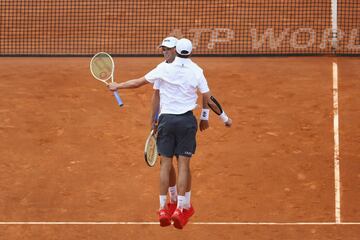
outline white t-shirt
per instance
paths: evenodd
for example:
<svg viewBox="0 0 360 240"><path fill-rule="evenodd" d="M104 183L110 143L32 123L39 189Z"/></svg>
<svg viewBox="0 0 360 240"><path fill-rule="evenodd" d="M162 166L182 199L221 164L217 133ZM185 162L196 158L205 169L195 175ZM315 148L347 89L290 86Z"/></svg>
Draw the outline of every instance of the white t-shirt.
<svg viewBox="0 0 360 240"><path fill-rule="evenodd" d="M202 93L205 93L209 91L208 85L202 69L196 64L189 59L180 58L176 57L173 63L162 62L154 69L145 75L145 79L154 85L154 89L159 89L160 95L160 114L182 114L188 111L195 109L197 105L197 89Z"/></svg>

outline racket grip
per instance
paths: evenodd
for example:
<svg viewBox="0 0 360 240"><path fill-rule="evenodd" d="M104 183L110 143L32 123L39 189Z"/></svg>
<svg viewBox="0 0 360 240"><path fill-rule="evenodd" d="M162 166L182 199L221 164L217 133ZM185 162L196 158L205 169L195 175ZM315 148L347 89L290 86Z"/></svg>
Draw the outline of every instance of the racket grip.
<svg viewBox="0 0 360 240"><path fill-rule="evenodd" d="M117 91L114 91L113 93L116 99L118 104L120 107L123 106L123 103Z"/></svg>

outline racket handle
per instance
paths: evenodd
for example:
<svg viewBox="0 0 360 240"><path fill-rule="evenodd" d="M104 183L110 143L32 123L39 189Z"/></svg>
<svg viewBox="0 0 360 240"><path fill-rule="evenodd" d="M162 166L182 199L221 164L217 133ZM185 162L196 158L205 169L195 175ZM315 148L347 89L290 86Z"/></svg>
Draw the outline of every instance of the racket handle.
<svg viewBox="0 0 360 240"><path fill-rule="evenodd" d="M117 91L114 91L113 93L116 99L118 104L120 107L123 106L123 103Z"/></svg>
<svg viewBox="0 0 360 240"><path fill-rule="evenodd" d="M160 112L156 111L154 117L154 121L157 122L158 121L158 117L159 113Z"/></svg>
<svg viewBox="0 0 360 240"><path fill-rule="evenodd" d="M158 114L159 114L157 110L154 115L153 124L152 125L152 129L153 129L157 126L158 122Z"/></svg>

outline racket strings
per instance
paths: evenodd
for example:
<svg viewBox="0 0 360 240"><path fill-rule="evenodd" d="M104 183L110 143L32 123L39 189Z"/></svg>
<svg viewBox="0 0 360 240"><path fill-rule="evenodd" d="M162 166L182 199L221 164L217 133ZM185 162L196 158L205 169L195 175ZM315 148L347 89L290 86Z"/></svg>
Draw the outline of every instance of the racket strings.
<svg viewBox="0 0 360 240"><path fill-rule="evenodd" d="M149 166L154 166L157 160L158 154L156 144L156 139L154 135L152 135L147 143L146 150L146 160Z"/></svg>
<svg viewBox="0 0 360 240"><path fill-rule="evenodd" d="M91 70L93 74L98 80L106 81L112 78L114 68L114 64L110 56L109 56L105 54L99 54L95 56L94 57L91 62Z"/></svg>

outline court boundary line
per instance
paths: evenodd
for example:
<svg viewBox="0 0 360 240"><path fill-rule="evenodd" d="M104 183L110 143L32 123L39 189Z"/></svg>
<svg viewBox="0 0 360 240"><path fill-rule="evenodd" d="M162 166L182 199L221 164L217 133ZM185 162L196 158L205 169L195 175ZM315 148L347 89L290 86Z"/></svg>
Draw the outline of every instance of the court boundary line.
<svg viewBox="0 0 360 240"><path fill-rule="evenodd" d="M192 222L188 225L232 225L255 226L304 226L308 225L315 226L321 226L325 225L330 226L353 225L360 225L360 222L343 222L339 223L335 222ZM159 222L140 222L130 221L108 222L104 221L104 222L100 221L90 222L71 222L73 221L66 222L62 222L57 222L0 222L0 225L159 225Z"/></svg>
<svg viewBox="0 0 360 240"><path fill-rule="evenodd" d="M341 188L340 167L340 159L339 154L340 156L339 141L340 141L339 136L339 114L338 99L339 101L338 94L338 66L336 62L337 61L333 61L332 68L333 66L333 120L334 142L334 178L335 184L334 182L335 192L335 222L337 223L341 223L341 193L340 186Z"/></svg>

